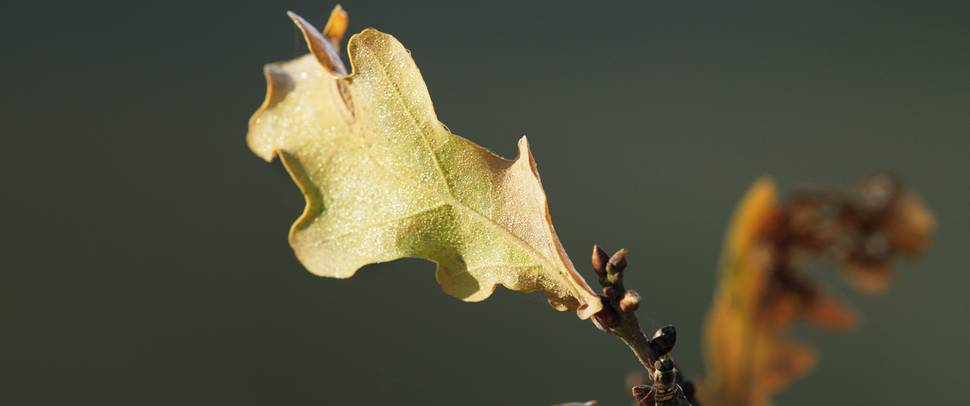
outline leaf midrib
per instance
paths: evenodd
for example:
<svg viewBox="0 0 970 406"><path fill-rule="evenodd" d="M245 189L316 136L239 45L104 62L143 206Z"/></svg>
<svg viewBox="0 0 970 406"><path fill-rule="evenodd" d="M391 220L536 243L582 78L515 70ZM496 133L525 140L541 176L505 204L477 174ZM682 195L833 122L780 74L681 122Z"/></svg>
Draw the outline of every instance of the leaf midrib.
<svg viewBox="0 0 970 406"><path fill-rule="evenodd" d="M361 48L369 52L374 59L379 61L380 73L394 90L394 94L408 115L413 126L421 136L422 141L435 164L435 168L445 187L446 195L442 197L445 203L458 208L478 218L493 228L508 236L542 265L557 270L564 279L569 280L568 276L562 274L564 267L551 266L554 262L520 237L483 214L464 204L456 198L440 163L436 152L431 146L424 129L411 111L411 107L406 101L396 81L392 80L387 71L386 62L365 43L360 43ZM381 165L379 160L373 159L383 170L409 183L415 184L410 179L402 177L397 173ZM574 290L572 286L567 283L570 290ZM370 148L363 148L369 152ZM441 192L435 191L439 196Z"/></svg>

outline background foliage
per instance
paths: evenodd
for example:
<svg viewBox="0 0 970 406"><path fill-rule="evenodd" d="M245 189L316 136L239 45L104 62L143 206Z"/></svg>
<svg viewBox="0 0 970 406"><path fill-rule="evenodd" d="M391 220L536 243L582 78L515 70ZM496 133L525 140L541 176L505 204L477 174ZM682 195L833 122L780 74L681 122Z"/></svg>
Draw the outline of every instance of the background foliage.
<svg viewBox="0 0 970 406"><path fill-rule="evenodd" d="M498 292L490 302L465 305L439 291L428 262L406 261L374 267L345 282L314 277L301 268L286 245L285 231L304 203L282 170L271 172L242 145L247 119L262 98L261 64L303 54L301 39L281 10L290 8L321 24L331 6L315 0L279 2L54 2L0 5L0 39L6 83L1 98L7 156L2 160L3 268L0 278L0 377L6 384L0 402L48 404L79 400L108 404L231 403L414 403L421 400L537 404L594 397L609 405L629 401L622 376L637 365L625 348L570 314L550 312L541 296ZM367 21L407 43L428 82L439 115L450 128L505 156L514 156L513 140L528 133L561 239L579 265L593 242L632 249L628 282L642 293L641 320L648 330L669 322L679 326L678 360L692 377L701 371L700 330L713 291L716 262L728 217L747 186L759 175L772 174L781 185L844 184L871 170L890 169L925 197L941 224L934 245L923 261L903 265L890 295L874 299L850 295L865 318L858 335L809 334L822 353L819 368L777 399L780 404L913 404L930 394L941 400L957 400L970 331L965 322L970 192L966 184L970 96L967 6L956 2L816 2L810 5L634 2L594 8L588 3L345 2L354 33ZM408 318L394 304L412 305Z"/></svg>

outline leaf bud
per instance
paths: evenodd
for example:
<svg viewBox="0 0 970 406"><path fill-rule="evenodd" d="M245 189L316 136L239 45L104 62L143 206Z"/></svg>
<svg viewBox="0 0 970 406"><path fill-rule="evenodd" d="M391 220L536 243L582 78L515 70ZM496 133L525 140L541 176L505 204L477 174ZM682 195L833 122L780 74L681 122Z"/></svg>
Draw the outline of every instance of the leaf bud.
<svg viewBox="0 0 970 406"><path fill-rule="evenodd" d="M615 253L609 258L608 268L615 272L620 273L624 271L627 266L627 262L626 258L627 252L624 248Z"/></svg>
<svg viewBox="0 0 970 406"><path fill-rule="evenodd" d="M621 311L626 312L632 312L637 310L640 304L640 295L634 290L628 288L619 302L619 307Z"/></svg>
<svg viewBox="0 0 970 406"><path fill-rule="evenodd" d="M609 259L610 259L607 253L600 247L594 243L592 254L592 266L597 275L601 277L605 276L607 272L606 269Z"/></svg>

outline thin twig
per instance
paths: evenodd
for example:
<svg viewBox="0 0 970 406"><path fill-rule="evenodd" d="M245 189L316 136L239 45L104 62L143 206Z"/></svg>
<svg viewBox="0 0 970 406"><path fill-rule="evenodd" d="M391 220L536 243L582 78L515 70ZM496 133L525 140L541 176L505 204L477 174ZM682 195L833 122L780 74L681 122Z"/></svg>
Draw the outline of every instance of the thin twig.
<svg viewBox="0 0 970 406"><path fill-rule="evenodd" d="M626 289L623 283L623 275L627 265L626 250L621 249L612 256L608 256L598 245L593 246L592 265L602 289L601 299L603 303L603 310L594 315L593 322L600 329L616 336L628 346L651 378L653 385L640 385L632 388L632 394L639 405L686 405L697 404L693 399L693 385L684 379L675 367L669 355L676 341L676 329L672 326L666 326L660 329L648 340L641 327L636 314L640 301L640 295L632 289Z"/></svg>

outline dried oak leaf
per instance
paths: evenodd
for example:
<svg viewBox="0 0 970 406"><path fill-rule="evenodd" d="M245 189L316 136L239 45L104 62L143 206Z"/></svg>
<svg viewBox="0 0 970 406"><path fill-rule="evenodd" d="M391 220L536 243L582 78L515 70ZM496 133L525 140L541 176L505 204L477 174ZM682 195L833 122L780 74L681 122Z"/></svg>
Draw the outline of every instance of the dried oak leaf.
<svg viewBox="0 0 970 406"><path fill-rule="evenodd" d="M796 321L806 321L820 327L843 329L855 326L855 315L832 297L813 286L810 292L784 285L785 279L779 279L778 254L766 236L779 221L779 211L774 184L769 179L760 179L749 190L736 211L728 231L721 260L720 283L707 320L705 339L708 376L699 393L702 404L718 406L769 406L771 396L814 367L817 357L813 349L792 339L787 332Z"/></svg>
<svg viewBox="0 0 970 406"><path fill-rule="evenodd" d="M247 141L253 152L268 161L278 156L306 198L306 210L292 226L289 241L301 263L316 275L347 279L363 266L413 256L437 262L436 278L445 292L466 301L481 301L489 296L498 284L517 291L543 291L554 308L575 310L580 318L587 318L602 308L599 300L568 259L551 223L545 195L526 138L518 141L519 155L514 161L505 159L451 132L437 119L425 83L408 50L392 36L369 28L353 36L347 46L352 73L346 74L337 49L348 18L338 6L322 34L296 14L289 14L303 32L311 53L291 61L266 65L267 97L251 120Z"/></svg>

